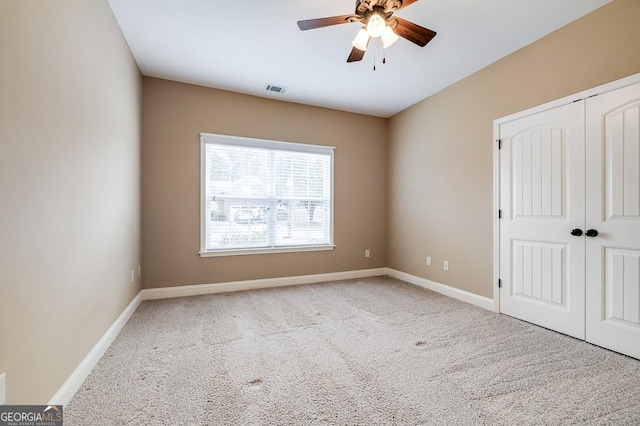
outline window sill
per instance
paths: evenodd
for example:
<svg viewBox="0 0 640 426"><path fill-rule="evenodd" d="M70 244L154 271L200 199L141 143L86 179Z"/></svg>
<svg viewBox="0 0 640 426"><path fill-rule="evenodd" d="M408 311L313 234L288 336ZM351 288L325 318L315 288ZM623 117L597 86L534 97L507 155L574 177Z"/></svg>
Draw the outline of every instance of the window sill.
<svg viewBox="0 0 640 426"><path fill-rule="evenodd" d="M296 246L288 247L266 248L244 249L234 249L210 251L200 251L199 253L200 257L215 257L226 256L249 255L272 254L315 251L327 251L335 249L335 245L323 245L319 246Z"/></svg>

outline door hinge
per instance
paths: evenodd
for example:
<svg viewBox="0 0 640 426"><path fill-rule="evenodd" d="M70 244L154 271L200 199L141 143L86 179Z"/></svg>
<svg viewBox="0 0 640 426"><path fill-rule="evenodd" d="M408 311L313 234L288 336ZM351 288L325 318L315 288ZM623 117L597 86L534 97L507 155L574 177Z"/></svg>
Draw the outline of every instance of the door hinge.
<svg viewBox="0 0 640 426"><path fill-rule="evenodd" d="M502 283L501 279L498 279L498 287L501 288L502 288Z"/></svg>
<svg viewBox="0 0 640 426"><path fill-rule="evenodd" d="M501 219L502 217L502 211L500 208L498 211L498 218Z"/></svg>
<svg viewBox="0 0 640 426"><path fill-rule="evenodd" d="M498 150L500 150L502 145L502 139L497 139L496 141L498 145Z"/></svg>

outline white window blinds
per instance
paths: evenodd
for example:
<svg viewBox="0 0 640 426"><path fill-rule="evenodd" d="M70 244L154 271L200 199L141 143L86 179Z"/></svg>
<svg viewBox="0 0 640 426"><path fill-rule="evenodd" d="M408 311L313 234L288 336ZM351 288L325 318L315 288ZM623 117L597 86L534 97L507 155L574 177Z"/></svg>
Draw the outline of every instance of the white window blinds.
<svg viewBox="0 0 640 426"><path fill-rule="evenodd" d="M333 206L332 202L333 182L333 148L329 147L207 134L201 134L202 222L201 251L203 255L233 254L304 249L324 249L333 247Z"/></svg>

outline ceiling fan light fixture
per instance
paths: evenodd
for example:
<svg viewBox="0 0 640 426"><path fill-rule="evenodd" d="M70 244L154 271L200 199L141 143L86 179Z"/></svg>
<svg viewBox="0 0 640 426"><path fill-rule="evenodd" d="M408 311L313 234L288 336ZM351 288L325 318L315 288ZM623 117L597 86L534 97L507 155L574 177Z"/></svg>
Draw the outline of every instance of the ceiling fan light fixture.
<svg viewBox="0 0 640 426"><path fill-rule="evenodd" d="M350 63L362 60L372 38L381 38L383 48L391 47L399 38L403 38L423 48L435 36L436 32L398 17L392 17L395 12L419 0L356 0L356 6L355 13L343 15L297 21L298 28L303 31L349 23L359 23L363 25L352 42L353 46L346 62ZM383 53L383 64L385 59Z"/></svg>
<svg viewBox="0 0 640 426"><path fill-rule="evenodd" d="M386 26L386 22L384 18L378 13L373 13L369 18L366 29L370 37L380 37L383 33Z"/></svg>
<svg viewBox="0 0 640 426"><path fill-rule="evenodd" d="M352 45L356 48L362 51L366 51L369 39L369 35L366 29L362 27L362 30L361 28L356 36L356 38L352 41Z"/></svg>
<svg viewBox="0 0 640 426"><path fill-rule="evenodd" d="M383 46L385 49L389 47L396 42L399 38L399 36L393 31L391 27L387 26L386 26L383 33L381 37L382 38Z"/></svg>

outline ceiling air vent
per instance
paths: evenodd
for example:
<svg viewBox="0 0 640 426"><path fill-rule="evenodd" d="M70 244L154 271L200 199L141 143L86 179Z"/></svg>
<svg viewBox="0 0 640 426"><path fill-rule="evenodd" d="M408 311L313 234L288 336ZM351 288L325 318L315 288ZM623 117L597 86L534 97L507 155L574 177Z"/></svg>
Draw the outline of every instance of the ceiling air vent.
<svg viewBox="0 0 640 426"><path fill-rule="evenodd" d="M272 92L281 93L283 93L287 90L284 87L270 84L267 84L265 88L265 90Z"/></svg>

